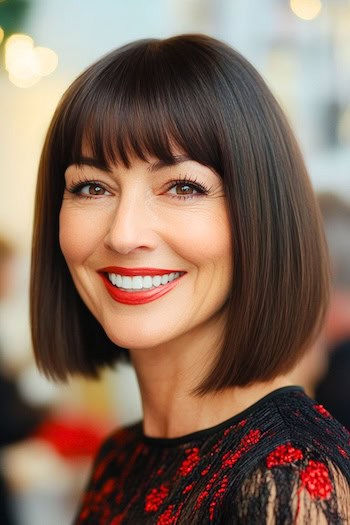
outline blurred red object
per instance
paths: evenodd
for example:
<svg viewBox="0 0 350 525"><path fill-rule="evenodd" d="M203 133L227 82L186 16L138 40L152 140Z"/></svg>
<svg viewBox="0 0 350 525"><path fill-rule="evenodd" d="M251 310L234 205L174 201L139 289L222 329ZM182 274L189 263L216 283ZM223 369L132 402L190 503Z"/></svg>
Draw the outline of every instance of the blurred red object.
<svg viewBox="0 0 350 525"><path fill-rule="evenodd" d="M57 419L51 419L46 421L40 425L32 437L42 439L52 445L61 456L67 458L74 458L82 456L94 456L96 453L102 441L111 428L110 424L106 422L97 421L91 421L91 419L85 419L81 418Z"/></svg>

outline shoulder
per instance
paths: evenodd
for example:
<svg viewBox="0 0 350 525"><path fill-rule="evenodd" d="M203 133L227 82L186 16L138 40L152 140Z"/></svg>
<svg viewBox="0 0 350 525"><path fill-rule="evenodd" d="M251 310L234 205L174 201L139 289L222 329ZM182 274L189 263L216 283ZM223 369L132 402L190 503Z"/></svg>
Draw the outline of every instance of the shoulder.
<svg viewBox="0 0 350 525"><path fill-rule="evenodd" d="M142 428L141 423L135 423L135 424L125 427L117 429L110 434L102 443L97 453L93 463L91 479L90 483L96 483L104 479L109 474L111 470L117 470L121 468L122 464L129 456L129 452L135 449L142 441Z"/></svg>
<svg viewBox="0 0 350 525"><path fill-rule="evenodd" d="M350 522L350 435L331 415L325 408L306 396L302 391L291 391L271 396L258 406L256 411L250 414L250 419L259 430L260 441L251 450L249 467L239 479L239 489L232 492L227 499L227 520L229 515L239 516L245 523L257 523L255 516L259 516L259 523L277 522L282 523L346 523Z"/></svg>

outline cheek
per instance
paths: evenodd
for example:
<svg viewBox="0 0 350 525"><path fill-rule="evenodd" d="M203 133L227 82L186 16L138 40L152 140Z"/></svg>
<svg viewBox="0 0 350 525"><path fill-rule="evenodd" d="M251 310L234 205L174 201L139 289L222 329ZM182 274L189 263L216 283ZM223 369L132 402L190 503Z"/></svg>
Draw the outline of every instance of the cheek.
<svg viewBox="0 0 350 525"><path fill-rule="evenodd" d="M181 230L181 235L177 235L178 243L178 248L184 258L199 266L208 265L212 266L213 264L222 269L225 268L228 272L231 267L232 253L231 233L227 214L223 212L215 214L211 214L194 217L185 224Z"/></svg>
<svg viewBox="0 0 350 525"><path fill-rule="evenodd" d="M98 232L96 229L96 222L94 229L90 226L95 223L87 218L86 214L70 208L63 205L60 213L59 222L59 241L62 252L67 262L71 264L78 264L84 261L94 250L97 244Z"/></svg>

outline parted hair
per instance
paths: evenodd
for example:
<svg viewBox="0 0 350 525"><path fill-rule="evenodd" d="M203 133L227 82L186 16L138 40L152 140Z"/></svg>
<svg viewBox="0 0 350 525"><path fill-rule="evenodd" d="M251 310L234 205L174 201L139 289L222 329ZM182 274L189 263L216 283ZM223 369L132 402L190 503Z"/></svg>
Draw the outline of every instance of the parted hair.
<svg viewBox="0 0 350 525"><path fill-rule="evenodd" d="M225 43L204 35L182 35L162 40L152 39L136 41L111 52L84 71L67 90L57 108L48 131L40 162L36 195L31 272L31 319L33 346L39 368L51 378L62 381L75 374L97 377L101 368L129 355L128 351L113 344L78 295L59 245L59 214L65 185L64 172L69 165L79 162L84 144L101 165L122 164L128 167L133 156L145 160L153 156L170 165L174 160L174 145L192 159L212 168L222 177L229 211L232 240L233 275L232 289L228 291L228 319L221 350L210 372L196 388L198 394L233 386L268 380L291 369L319 333L328 304L329 286L329 263L318 206L299 147L283 111L260 75L248 61Z"/></svg>

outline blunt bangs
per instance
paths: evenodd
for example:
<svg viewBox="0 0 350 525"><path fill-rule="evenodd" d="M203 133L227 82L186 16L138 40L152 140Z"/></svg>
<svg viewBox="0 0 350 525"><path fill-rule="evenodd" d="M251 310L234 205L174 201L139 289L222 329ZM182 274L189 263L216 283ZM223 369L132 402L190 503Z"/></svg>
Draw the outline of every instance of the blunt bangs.
<svg viewBox="0 0 350 525"><path fill-rule="evenodd" d="M187 65L185 56L175 48L161 51L157 40L148 40L137 53L135 46L126 46L107 56L103 63L99 61L80 76L71 87L66 96L67 103L63 110L66 116L58 124L56 132L57 155L64 171L71 164L78 164L87 150L101 166L108 167L122 162L128 168L132 157L147 160L152 156L166 164L173 164L176 150L196 161L213 168L220 174L223 168L218 157L221 120L213 109L213 92L200 73L201 49L197 51L197 66L193 68L193 59Z"/></svg>

